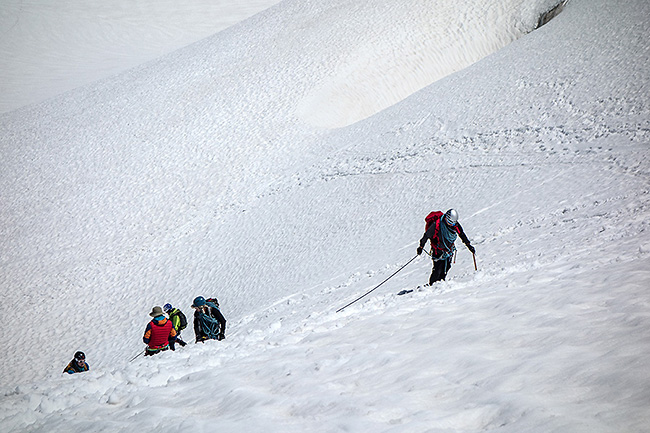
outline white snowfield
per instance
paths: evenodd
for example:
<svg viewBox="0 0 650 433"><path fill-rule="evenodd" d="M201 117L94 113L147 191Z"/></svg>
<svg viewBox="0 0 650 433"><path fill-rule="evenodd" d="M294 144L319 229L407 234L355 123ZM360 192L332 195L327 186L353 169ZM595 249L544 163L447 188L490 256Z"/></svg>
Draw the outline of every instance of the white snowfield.
<svg viewBox="0 0 650 433"><path fill-rule="evenodd" d="M38 103L64 92L123 71L204 38L239 22L276 3L280 0L248 0L235 2L230 0L139 0L135 3L129 0L68 0L62 1L40 0L1 0L0 5L0 113L8 112L29 104Z"/></svg>
<svg viewBox="0 0 650 433"><path fill-rule="evenodd" d="M537 16L559 2L498 0L486 15L482 2L285 0L237 25L156 60L37 104L0 115L0 271L5 350L0 362L0 432L154 432L368 432L645 433L650 425L650 72L650 3L644 0L571 0L559 16L533 32ZM191 317L190 303L196 295L217 296L228 323L227 340L193 344L193 330L182 331L187 347L128 362L143 350L142 337L152 307L170 302ZM461 223L477 251L478 272L462 242L447 280L425 288L432 262L423 255L365 298L340 312L336 310L371 289L413 258L429 211L457 208ZM92 371L74 375L60 374L76 350L84 350ZM447 27L431 29L431 20L439 16Z"/></svg>

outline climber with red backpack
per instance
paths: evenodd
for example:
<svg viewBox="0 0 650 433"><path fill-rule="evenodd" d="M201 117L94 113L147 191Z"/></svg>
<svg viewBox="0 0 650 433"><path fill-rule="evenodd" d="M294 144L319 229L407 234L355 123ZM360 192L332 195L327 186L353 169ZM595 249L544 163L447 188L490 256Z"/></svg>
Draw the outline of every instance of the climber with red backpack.
<svg viewBox="0 0 650 433"><path fill-rule="evenodd" d="M425 232L419 243L417 250L417 255L421 254L428 239L431 244L431 250L430 254L433 261L433 268L429 280L429 286L437 281L444 280L451 266L453 256L456 250L454 243L458 236L466 246L472 254L475 254L475 249L471 244L458 220L458 215L457 211L453 209L449 209L445 214L440 211L431 212L425 219L426 224L425 228Z"/></svg>

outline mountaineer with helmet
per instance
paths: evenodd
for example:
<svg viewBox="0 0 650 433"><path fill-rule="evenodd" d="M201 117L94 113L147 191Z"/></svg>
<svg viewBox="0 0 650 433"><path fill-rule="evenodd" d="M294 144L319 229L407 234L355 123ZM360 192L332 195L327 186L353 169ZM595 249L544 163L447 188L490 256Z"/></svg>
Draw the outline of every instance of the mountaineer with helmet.
<svg viewBox="0 0 650 433"><path fill-rule="evenodd" d="M425 219L426 224L425 228L425 232L419 243L416 254L420 255L427 241L430 240L431 244L431 255L433 262L433 268L429 280L429 285L432 285L435 281L445 280L447 273L451 266L452 262L452 258L456 250L454 243L458 236L470 251L475 255L475 249L471 244L458 220L458 215L457 211L453 209L449 209L445 214L440 211L431 212Z"/></svg>
<svg viewBox="0 0 650 433"><path fill-rule="evenodd" d="M192 306L194 310L194 328L196 339L195 343L202 342L209 339L221 340L225 339L226 320L220 311L218 301L214 298L210 298L206 300L203 296L199 296L194 299Z"/></svg>
<svg viewBox="0 0 650 433"><path fill-rule="evenodd" d="M187 325L187 321L186 317L182 311L177 308L174 308L170 303L166 303L163 307L163 311L167 314L169 319L172 323L173 328L176 332L176 338L175 342L170 342L170 348L175 351L175 343L179 343L183 348L186 344L180 337L181 332L185 329Z"/></svg>
<svg viewBox="0 0 650 433"><path fill-rule="evenodd" d="M78 351L74 355L73 359L64 369L63 373L73 374L75 373L84 372L89 370L89 366L84 359L86 358L84 352Z"/></svg>

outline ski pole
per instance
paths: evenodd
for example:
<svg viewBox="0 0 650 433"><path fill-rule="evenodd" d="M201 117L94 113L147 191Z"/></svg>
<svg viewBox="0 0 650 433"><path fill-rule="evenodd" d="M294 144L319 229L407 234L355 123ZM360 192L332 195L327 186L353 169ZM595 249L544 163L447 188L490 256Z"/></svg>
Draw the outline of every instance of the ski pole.
<svg viewBox="0 0 650 433"><path fill-rule="evenodd" d="M473 254L473 258L475 269L476 272L477 270L477 265L476 260L475 253L471 253Z"/></svg>
<svg viewBox="0 0 650 433"><path fill-rule="evenodd" d="M128 361L131 362L133 361L144 353L144 350L140 352L135 356Z"/></svg>
<svg viewBox="0 0 650 433"><path fill-rule="evenodd" d="M358 301L370 293L375 290L391 278L399 272L419 256L417 255L416 255L391 275L372 289L365 293L364 294L353 301L347 304L336 311L337 313Z"/></svg>

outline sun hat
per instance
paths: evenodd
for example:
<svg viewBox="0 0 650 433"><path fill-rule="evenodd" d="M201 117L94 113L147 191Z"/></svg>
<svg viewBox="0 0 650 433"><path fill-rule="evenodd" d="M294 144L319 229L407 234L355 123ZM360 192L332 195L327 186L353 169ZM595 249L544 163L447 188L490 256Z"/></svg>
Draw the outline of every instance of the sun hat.
<svg viewBox="0 0 650 433"><path fill-rule="evenodd" d="M149 314L150 316L155 318L156 317L163 315L163 312L161 307L159 306L155 306L152 310L150 314Z"/></svg>

